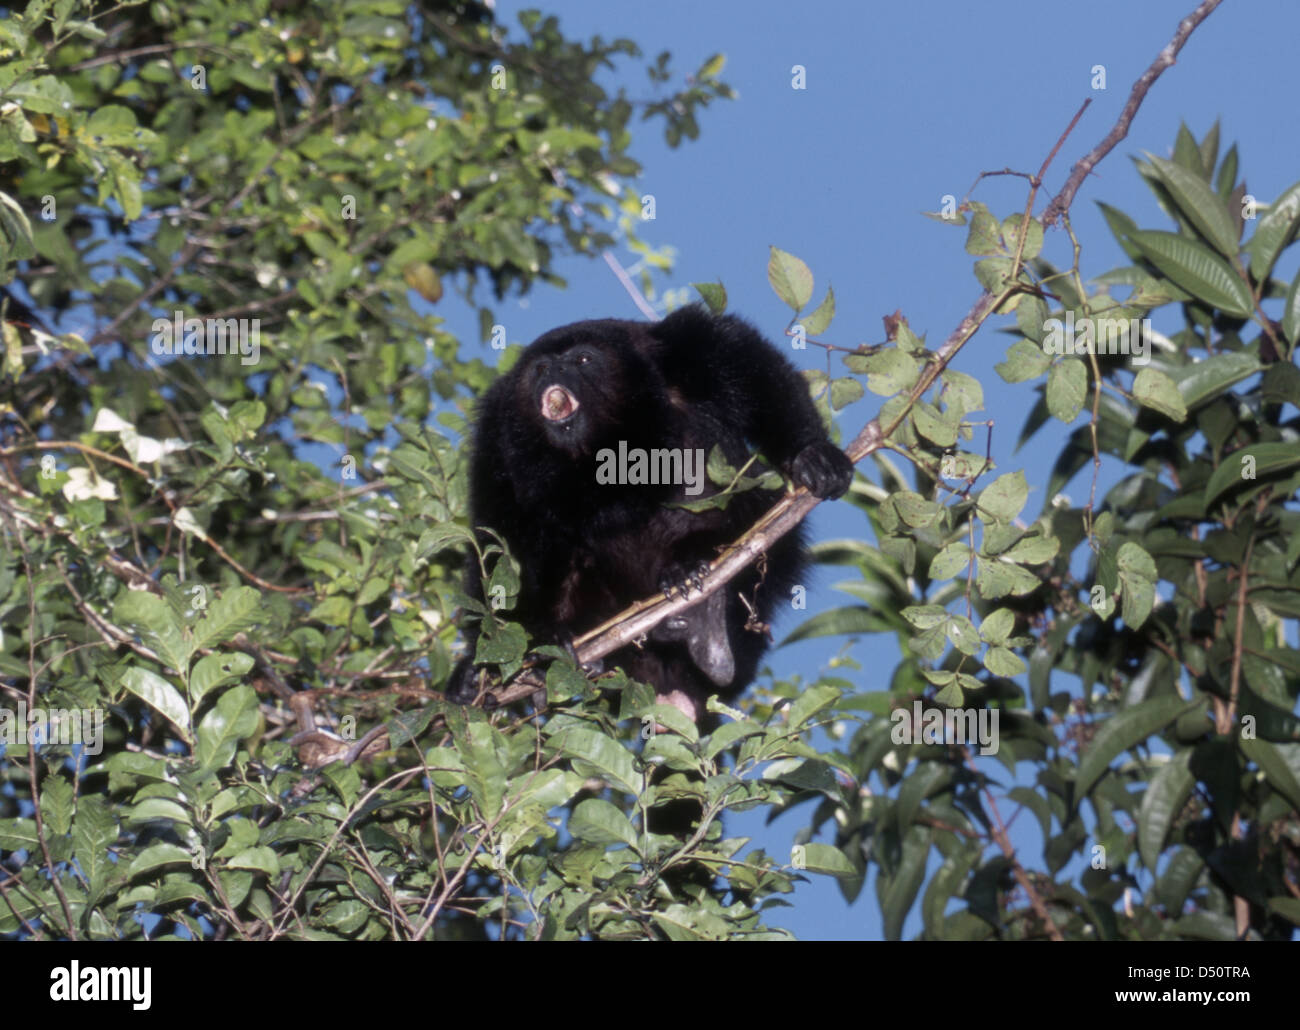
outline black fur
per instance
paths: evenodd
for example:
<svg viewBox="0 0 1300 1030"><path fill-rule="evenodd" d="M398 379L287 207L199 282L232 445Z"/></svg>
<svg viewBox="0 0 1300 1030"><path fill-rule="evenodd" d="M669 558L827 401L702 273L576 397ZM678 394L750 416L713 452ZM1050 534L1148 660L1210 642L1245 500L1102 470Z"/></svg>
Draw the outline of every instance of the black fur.
<svg viewBox="0 0 1300 1030"><path fill-rule="evenodd" d="M688 306L655 324L603 319L569 325L542 335L480 401L473 450L470 499L473 526L489 526L503 536L522 565L521 590L514 616L542 643L569 641L640 599L697 583L701 565L744 532L781 494L755 489L738 494L725 509L694 513L665 504L688 498L682 485L607 485L597 482L597 454L602 448L710 450L717 443L737 469L746 461L751 443L795 481L821 497L839 497L852 482L852 464L828 439L801 375L772 345L739 319ZM797 531L779 540L768 554L764 576L752 567L726 585L724 600L703 603L660 625L641 649L626 647L608 661L698 715L709 695L735 696L752 680L768 641L763 633L745 629L748 613L739 595L755 600L757 617L766 624L797 581L807 560ZM467 658L449 680L448 697L463 703L475 698L474 676ZM471 562L470 593L482 598L475 562ZM704 495L716 492L704 477Z"/></svg>

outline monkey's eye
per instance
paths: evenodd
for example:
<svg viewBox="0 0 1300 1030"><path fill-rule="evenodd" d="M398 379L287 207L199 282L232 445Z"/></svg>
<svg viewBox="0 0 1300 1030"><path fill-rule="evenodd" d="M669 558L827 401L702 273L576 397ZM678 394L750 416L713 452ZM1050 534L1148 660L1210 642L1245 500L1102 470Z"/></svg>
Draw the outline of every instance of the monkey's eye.
<svg viewBox="0 0 1300 1030"><path fill-rule="evenodd" d="M591 354L584 352L579 354L577 359L579 364L582 365L589 363L591 360Z"/></svg>

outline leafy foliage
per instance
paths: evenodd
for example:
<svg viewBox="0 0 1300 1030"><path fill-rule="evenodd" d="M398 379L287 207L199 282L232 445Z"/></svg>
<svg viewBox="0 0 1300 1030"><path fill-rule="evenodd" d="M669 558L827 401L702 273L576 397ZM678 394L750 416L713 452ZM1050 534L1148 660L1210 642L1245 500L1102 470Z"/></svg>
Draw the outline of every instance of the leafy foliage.
<svg viewBox="0 0 1300 1030"><path fill-rule="evenodd" d="M804 739L820 705L767 724L729 723L706 738L652 706L645 687L596 691L570 667L551 670L558 711L542 723L445 707L434 689L448 672L465 532L464 412L494 372L443 328L433 306L451 288L470 300L557 282L552 261L561 250L593 255L621 240L655 269L665 261L635 236L631 119L661 119L671 142L697 135L697 109L729 92L714 58L677 92L664 54L647 69L658 96L639 105L594 83L596 69L639 54L631 41L572 43L553 20L527 14L515 41L476 3L357 5L33 5L0 22L0 153L12 191L3 194L6 378L3 599L0 931L28 936L406 937L763 935L757 905L790 887L791 871L720 836L715 819L692 842L648 835L643 814L657 794L700 792L710 814L786 796L780 770L812 760ZM674 895L660 876L687 865L730 873L734 899L724 904L685 877ZM258 347L216 356L209 347L224 330L251 335ZM484 337L507 335L484 302ZM207 324L166 337L173 320L193 317ZM671 775L647 788L655 764L696 776Z"/></svg>
<svg viewBox="0 0 1300 1030"><path fill-rule="evenodd" d="M967 251L980 257L975 275L1015 319L1017 336L998 371L1008 384L1033 383L1040 396L1021 436L1022 444L1089 409L1086 423L1068 432L1032 522L1022 473L1003 474L975 493L987 461L960 444L974 435L965 414L982 406L980 395L946 369L937 404L899 395L886 402L880 419L921 470L913 488L882 458L885 492L862 506L879 532L879 549L855 541L822 545L822 557L856 567L862 579L842 587L865 603L816 616L801 633L896 632L906 655L887 690L858 696L853 703L873 713L832 760L865 784L875 775L883 790L862 792L850 807L822 799L812 825L831 823L844 853L869 852L887 928L895 936L921 892L930 849L940 862L922 897L923 936L939 938L1231 939L1244 936L1289 939L1300 920L1300 721L1295 717L1300 674L1295 625L1300 609L1300 430L1294 283L1271 275L1300 228L1300 183L1264 206L1238 182L1235 147L1219 162L1217 125L1199 144L1184 128L1171 161L1152 158L1138 167L1176 231L1142 228L1129 216L1103 204L1106 220L1133 263L1086 282L1078 265L1059 270L1040 255L1041 229L1017 216L1000 222L979 203L970 204ZM902 325L894 346L844 359L887 397L911 389L921 372ZM992 748L924 728L962 704L998 714ZM1045 870L1033 872L1007 833L1009 803L1038 820ZM1095 471L1087 504L1074 504L1060 491L1090 464ZM1161 336L1148 317L1177 303L1182 327ZM1002 791L1000 771L979 754L990 753L1018 785ZM1121 466L1095 501L1103 463ZM881 614L901 610L906 626ZM949 605L964 597L965 616Z"/></svg>

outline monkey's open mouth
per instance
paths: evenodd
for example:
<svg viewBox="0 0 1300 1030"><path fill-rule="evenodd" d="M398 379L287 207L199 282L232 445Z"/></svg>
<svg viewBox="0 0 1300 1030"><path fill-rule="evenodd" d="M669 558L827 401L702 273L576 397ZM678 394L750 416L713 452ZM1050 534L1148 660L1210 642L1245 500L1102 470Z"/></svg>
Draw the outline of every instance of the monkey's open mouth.
<svg viewBox="0 0 1300 1030"><path fill-rule="evenodd" d="M573 415L579 408L579 402L575 395L563 386L557 383L546 388L542 395L541 404L541 413L544 418L553 422L561 422Z"/></svg>

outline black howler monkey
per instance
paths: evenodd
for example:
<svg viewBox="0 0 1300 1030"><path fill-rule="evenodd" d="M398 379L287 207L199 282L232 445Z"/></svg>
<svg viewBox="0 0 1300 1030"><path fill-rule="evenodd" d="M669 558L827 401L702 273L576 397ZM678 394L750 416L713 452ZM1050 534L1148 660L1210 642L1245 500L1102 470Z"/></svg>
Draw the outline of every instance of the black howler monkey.
<svg viewBox="0 0 1300 1030"><path fill-rule="evenodd" d="M604 320L581 322L545 333L483 396L478 411L470 476L471 523L495 529L506 541L523 568L516 617L542 643L566 643L640 599L698 584L704 564L751 526L781 495L776 490L740 491L725 508L693 512L671 504L711 492L702 461L717 444L734 467L744 465L752 443L794 481L822 498L843 495L854 472L848 457L830 442L800 373L748 323L692 305L656 323ZM708 598L660 624L640 647L626 646L607 660L654 687L659 696L698 720L708 695L734 696L752 680L767 643L764 633L745 630L749 615L740 595L752 600L757 618L766 624L803 569L807 558L798 531L785 535L768 552L765 572L751 567ZM477 694L468 657L452 674L447 696L464 704ZM672 469L676 475L611 475L615 458L635 459L640 450L654 471ZM466 589L482 598L476 561Z"/></svg>

